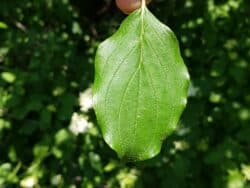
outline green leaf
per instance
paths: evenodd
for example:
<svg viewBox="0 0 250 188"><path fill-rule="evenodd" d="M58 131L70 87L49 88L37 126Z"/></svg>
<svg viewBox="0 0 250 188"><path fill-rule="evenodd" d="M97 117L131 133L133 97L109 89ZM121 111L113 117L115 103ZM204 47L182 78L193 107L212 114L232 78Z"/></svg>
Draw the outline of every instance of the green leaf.
<svg viewBox="0 0 250 188"><path fill-rule="evenodd" d="M13 83L16 79L16 77L14 73L8 72L2 72L1 74L1 78L7 82L9 83Z"/></svg>
<svg viewBox="0 0 250 188"><path fill-rule="evenodd" d="M0 29L7 29L8 27L6 23L0 21Z"/></svg>
<svg viewBox="0 0 250 188"><path fill-rule="evenodd" d="M172 133L176 127L181 114L186 104L187 93L189 82L189 75L181 57L178 42L174 34L170 29L155 18L147 8L144 6L130 15L125 19L116 33L100 45L97 51L95 62L95 78L93 92L94 109L103 134L104 138L108 145L116 151L120 158L127 161L136 161L143 160L156 156L160 151L162 142L166 136Z"/></svg>

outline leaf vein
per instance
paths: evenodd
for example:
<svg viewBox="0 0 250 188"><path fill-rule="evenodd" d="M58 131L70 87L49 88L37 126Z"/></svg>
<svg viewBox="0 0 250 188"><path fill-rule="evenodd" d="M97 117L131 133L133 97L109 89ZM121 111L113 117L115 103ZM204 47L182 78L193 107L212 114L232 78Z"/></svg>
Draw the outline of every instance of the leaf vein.
<svg viewBox="0 0 250 188"><path fill-rule="evenodd" d="M149 84L150 84L153 91L153 94L155 99L154 103L156 116L155 121L156 121L153 131L154 132L153 137L148 145L148 147L145 147L144 152L148 150L152 144L156 134L159 130L158 129L158 123L159 119L158 121L159 115L158 116L159 110L159 104L158 106L159 100L159 96L157 96L157 94L155 86L154 86L152 77L149 71L148 72L149 76L147 76L147 72L145 68L145 74L148 80L149 80Z"/></svg>
<svg viewBox="0 0 250 188"><path fill-rule="evenodd" d="M117 54L114 50L111 54L106 60L102 69L101 75L103 75L105 71L107 68L106 68L109 63L108 63L111 58L115 55ZM124 37L123 40L121 40L118 44L115 49L117 49L119 52L121 50L120 46L126 46L122 44L126 41L128 41L126 37Z"/></svg>
<svg viewBox="0 0 250 188"><path fill-rule="evenodd" d="M122 143L120 133L120 128L121 124L120 120L121 116L121 111L124 101L126 94L128 90L130 84L138 71L139 69L140 71L140 69L139 65L132 75L129 80L126 86L125 85L125 89L122 96L120 106L119 104L118 117L118 132L120 140L120 143Z"/></svg>
<svg viewBox="0 0 250 188"><path fill-rule="evenodd" d="M104 107L105 112L104 113L106 118L107 116L107 101L108 95L110 88L111 85L115 77L115 76L119 71L121 67L126 60L127 56L129 56L129 54L131 54L136 48L136 46L132 48L128 53L117 67L112 76L108 84L106 93L105 94L104 100L105 108ZM105 122L107 122L107 117L106 120ZM119 136L120 138L120 135Z"/></svg>

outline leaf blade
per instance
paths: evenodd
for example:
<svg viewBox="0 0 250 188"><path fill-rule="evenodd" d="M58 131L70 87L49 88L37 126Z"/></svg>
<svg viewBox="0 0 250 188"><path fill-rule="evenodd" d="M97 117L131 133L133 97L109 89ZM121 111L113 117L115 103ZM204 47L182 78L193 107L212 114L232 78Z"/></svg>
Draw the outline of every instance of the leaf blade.
<svg viewBox="0 0 250 188"><path fill-rule="evenodd" d="M189 75L181 57L177 39L169 28L158 21L150 12L146 7L145 7L129 15L115 34L101 44L97 51L95 63L95 69L96 73L93 90L94 94L94 109L105 140L118 154L120 158L124 158L131 161L145 160L154 156L160 152L162 140L175 129L178 120L186 104L187 91L189 82Z"/></svg>

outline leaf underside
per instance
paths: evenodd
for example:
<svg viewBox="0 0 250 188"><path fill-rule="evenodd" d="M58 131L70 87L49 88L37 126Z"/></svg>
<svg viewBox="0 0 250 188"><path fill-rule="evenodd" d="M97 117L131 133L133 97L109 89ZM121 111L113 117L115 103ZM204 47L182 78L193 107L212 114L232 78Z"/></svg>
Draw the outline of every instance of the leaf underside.
<svg viewBox="0 0 250 188"><path fill-rule="evenodd" d="M148 159L157 155L160 151L162 143L166 136L172 133L176 127L181 114L185 107L187 99L187 93L189 82L189 75L180 54L178 42L173 32L156 18L152 14L145 6L130 15L125 19L116 33L98 46L95 62L95 79L93 89L93 93L94 109L105 140L109 146L115 150L120 158L129 161L138 161Z"/></svg>

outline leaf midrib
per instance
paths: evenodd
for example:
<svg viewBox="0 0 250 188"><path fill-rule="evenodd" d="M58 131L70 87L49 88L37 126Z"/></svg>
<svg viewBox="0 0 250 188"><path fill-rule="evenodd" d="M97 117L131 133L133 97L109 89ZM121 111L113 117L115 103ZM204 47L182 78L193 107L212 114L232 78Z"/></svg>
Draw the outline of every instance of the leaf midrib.
<svg viewBox="0 0 250 188"><path fill-rule="evenodd" d="M139 71L138 81L139 85L138 83L137 101L136 108L135 120L134 131L135 129L134 135L134 139L136 136L136 131L138 123L138 109L140 98L140 88L141 76L140 77L141 70L142 66L143 68L144 56L143 52L144 48L144 42L146 42L145 33L144 16L145 18L145 7L141 7L141 16L140 25L141 23L140 32L140 38L139 42L140 50L140 57L138 65L136 69L132 75L131 76L126 86L125 86L123 95L119 106L118 115L118 135L120 142L118 143L123 143L121 139L120 125L121 111L126 94L129 87L131 83ZM155 90L155 87L152 80L150 79L151 81L148 80L150 85L152 86L153 91L153 95L154 95L156 99L155 104L156 111L155 112L157 115L156 122L158 118L158 97ZM107 104L107 98L109 91L110 86L112 82L113 78L120 68L123 63L120 63L117 68L110 82L109 82L105 98L105 104ZM121 150L125 150L123 144L119 146ZM146 148L149 148L151 145L153 141L152 140ZM129 55L132 51L133 53L134 48L128 53ZM155 129L153 138L154 136L155 138L156 131ZM133 138L132 145L133 145L135 141L135 138L134 140ZM124 59L122 62L124 62L126 58L126 55ZM149 76L151 77L150 74L149 72ZM161 66L162 66L160 62L159 62ZM145 152L146 149L143 151Z"/></svg>
<svg viewBox="0 0 250 188"><path fill-rule="evenodd" d="M139 82L138 87L137 98L135 118L134 133L134 138L132 142L132 145L134 145L137 132L136 131L138 123L138 108L140 100L140 91L141 75L140 77L141 70L140 72L141 67L143 64L143 49L144 33L144 17L145 7L144 3L142 3L141 12L141 22L140 39L140 58L139 63L137 68L139 71L138 84ZM143 0L142 0L143 2L145 1Z"/></svg>
<svg viewBox="0 0 250 188"><path fill-rule="evenodd" d="M140 92L140 84L141 80L140 71L143 64L143 51L144 45L143 47L144 37L144 22L145 6L142 5L141 10L141 22L140 39L140 57L138 66L133 74L129 80L127 86L125 86L125 90L123 95L121 101L118 114L118 132L120 143L122 143L121 139L120 126L120 120L121 110L126 93L131 82L133 80L139 70L138 86L137 99L136 107L135 120L134 131L135 129L134 135L134 139L136 136L136 131L138 123L138 109L140 98L139 100ZM134 145L135 139L134 140L133 138L132 145ZM121 150L121 146L120 144L120 148Z"/></svg>

